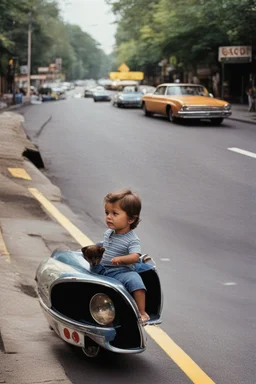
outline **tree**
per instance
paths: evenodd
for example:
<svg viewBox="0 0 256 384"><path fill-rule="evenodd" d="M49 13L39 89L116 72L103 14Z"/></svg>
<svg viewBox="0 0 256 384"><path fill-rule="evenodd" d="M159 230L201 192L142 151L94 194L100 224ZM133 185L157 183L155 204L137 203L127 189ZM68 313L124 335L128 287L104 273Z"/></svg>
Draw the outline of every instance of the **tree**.
<svg viewBox="0 0 256 384"><path fill-rule="evenodd" d="M0 74L6 74L9 59L14 56L19 58L20 65L27 64L28 29L30 24L32 31L32 53L31 57L32 73L37 73L38 66L47 66L58 58L62 58L63 70L68 80L69 79L92 77L96 78L106 72L103 63L107 61L107 57L98 44L90 35L82 31L79 26L64 23L60 16L57 0L2 0L0 3Z"/></svg>
<svg viewBox="0 0 256 384"><path fill-rule="evenodd" d="M156 64L160 59L175 56L179 66L185 68L190 67L201 61L208 62L216 61L219 45L255 45L256 31L256 5L255 0L184 0L180 2L172 0L106 0L111 6L117 18L116 48L115 52L116 60L120 62L125 61L130 64L145 68Z"/></svg>

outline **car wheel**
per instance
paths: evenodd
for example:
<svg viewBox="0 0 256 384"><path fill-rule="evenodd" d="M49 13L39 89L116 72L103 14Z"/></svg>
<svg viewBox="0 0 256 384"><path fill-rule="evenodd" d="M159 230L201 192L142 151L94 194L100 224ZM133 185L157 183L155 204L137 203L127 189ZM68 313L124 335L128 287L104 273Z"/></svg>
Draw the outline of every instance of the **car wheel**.
<svg viewBox="0 0 256 384"><path fill-rule="evenodd" d="M168 117L170 122L175 123L177 121L176 117L173 116L173 112L171 107L170 106L167 110Z"/></svg>
<svg viewBox="0 0 256 384"><path fill-rule="evenodd" d="M84 348L82 348L83 353L88 357L90 358L94 358L97 357L101 349L99 345L94 342L93 340L88 337L85 336L84 344Z"/></svg>
<svg viewBox="0 0 256 384"><path fill-rule="evenodd" d="M97 102L96 98L95 100L94 98L94 102Z"/></svg>
<svg viewBox="0 0 256 384"><path fill-rule="evenodd" d="M223 118L213 118L212 120L211 118L211 123L215 125L221 125L222 121L223 123Z"/></svg>
<svg viewBox="0 0 256 384"><path fill-rule="evenodd" d="M143 102L142 107L142 108L144 112L145 116L150 117L152 116L152 113L151 113L147 110L145 102Z"/></svg>

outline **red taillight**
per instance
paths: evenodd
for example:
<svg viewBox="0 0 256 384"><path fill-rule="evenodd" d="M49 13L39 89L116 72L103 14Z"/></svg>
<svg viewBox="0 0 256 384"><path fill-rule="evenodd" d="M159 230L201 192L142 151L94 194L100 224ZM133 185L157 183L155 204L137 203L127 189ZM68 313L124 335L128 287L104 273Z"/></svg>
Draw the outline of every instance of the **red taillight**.
<svg viewBox="0 0 256 384"><path fill-rule="evenodd" d="M64 336L68 339L70 339L70 331L66 328L65 327L63 333L64 331Z"/></svg>
<svg viewBox="0 0 256 384"><path fill-rule="evenodd" d="M78 333L74 331L72 334L72 338L74 342L79 343L80 339Z"/></svg>

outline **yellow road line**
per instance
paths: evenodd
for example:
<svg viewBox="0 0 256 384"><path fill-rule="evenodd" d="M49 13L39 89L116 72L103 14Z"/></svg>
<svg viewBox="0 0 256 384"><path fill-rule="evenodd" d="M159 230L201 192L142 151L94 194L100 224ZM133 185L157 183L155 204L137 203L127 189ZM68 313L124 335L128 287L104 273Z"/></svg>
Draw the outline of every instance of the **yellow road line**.
<svg viewBox="0 0 256 384"><path fill-rule="evenodd" d="M8 168L9 171L12 175L13 176L17 178L21 178L27 180L31 180L31 178L28 173L27 173L25 169L21 168Z"/></svg>
<svg viewBox="0 0 256 384"><path fill-rule="evenodd" d="M0 231L0 256L5 256L6 258L6 262L11 263L10 255L6 247L2 234L1 229Z"/></svg>
<svg viewBox="0 0 256 384"><path fill-rule="evenodd" d="M73 224L48 200L35 188L27 188L30 192L42 205L70 234L81 246L85 246L93 244L95 244L85 235Z"/></svg>
<svg viewBox="0 0 256 384"><path fill-rule="evenodd" d="M153 326L146 326L145 329L150 336L166 353L181 369L195 384L215 384L200 368L168 335L159 327ZM53 217L60 223L81 246L89 245L94 243L86 236L75 226L48 200L37 189L33 188L29 188L30 193L34 196Z"/></svg>
<svg viewBox="0 0 256 384"><path fill-rule="evenodd" d="M150 336L166 353L181 369L191 380L194 384L215 384L202 370L174 341L159 327L155 326L146 326L145 329Z"/></svg>

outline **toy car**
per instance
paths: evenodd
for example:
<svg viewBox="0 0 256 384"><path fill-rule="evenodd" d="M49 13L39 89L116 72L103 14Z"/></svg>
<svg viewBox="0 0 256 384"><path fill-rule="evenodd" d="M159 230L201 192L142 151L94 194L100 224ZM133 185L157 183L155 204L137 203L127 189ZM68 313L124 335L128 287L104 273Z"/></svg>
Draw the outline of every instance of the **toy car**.
<svg viewBox="0 0 256 384"><path fill-rule="evenodd" d="M96 357L102 348L118 353L139 353L144 351L146 347L146 334L135 302L133 298L119 281L91 272L89 263L83 257L82 252L58 249L50 257L39 265L36 274L39 301L42 309L50 326L57 334L61 338L68 343L81 347L87 357ZM145 263L146 255L140 256L140 262L136 263L136 269L141 276L147 289L146 298L146 310L150 317L147 325L154 325L162 323L160 317L162 309L162 295L159 277L153 260Z"/></svg>

